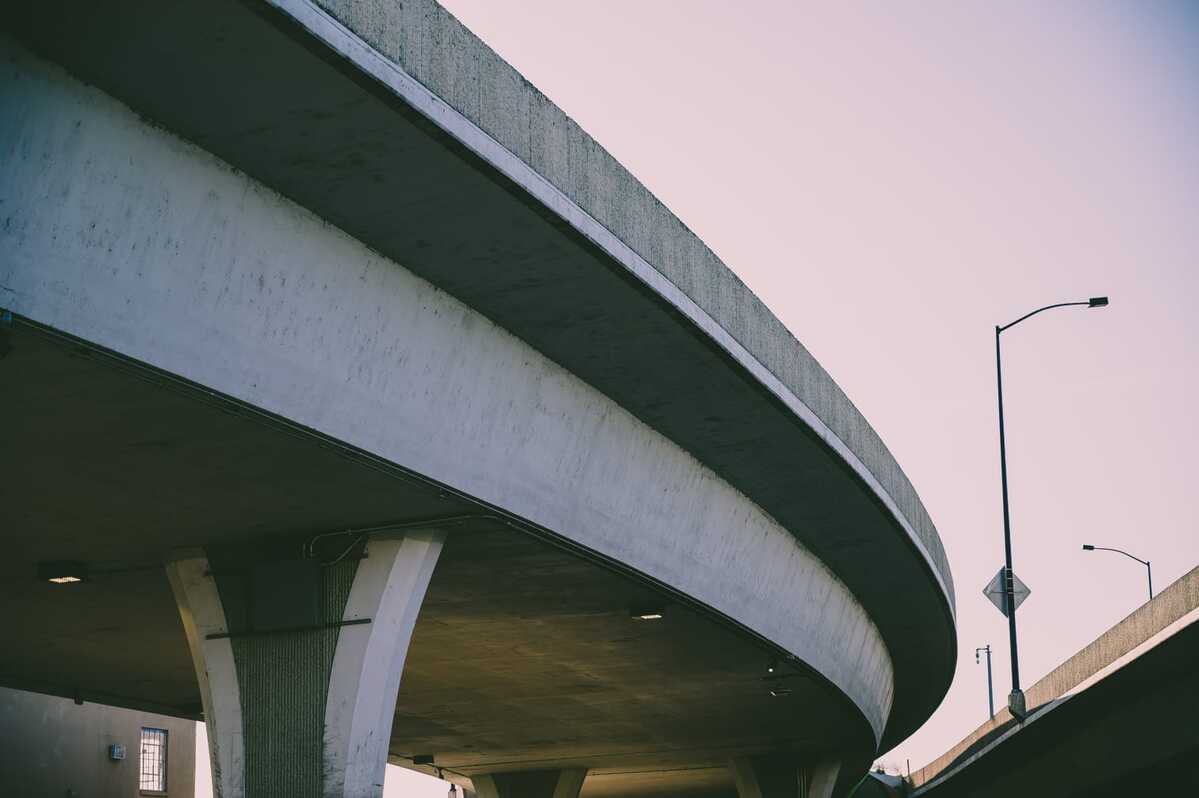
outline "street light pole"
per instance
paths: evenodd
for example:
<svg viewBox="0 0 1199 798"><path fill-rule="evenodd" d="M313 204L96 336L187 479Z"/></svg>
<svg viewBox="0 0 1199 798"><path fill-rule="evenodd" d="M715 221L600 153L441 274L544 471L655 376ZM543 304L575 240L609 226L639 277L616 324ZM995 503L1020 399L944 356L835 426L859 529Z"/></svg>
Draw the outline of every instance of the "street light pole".
<svg viewBox="0 0 1199 798"><path fill-rule="evenodd" d="M1006 463L1006 451L1003 403L1000 335L1003 328L996 325L995 330L998 408L1000 444L1002 499L1004 531L1005 570L1004 577L1004 605L1007 609L1011 671L1011 691L1008 702L1012 714L1019 718L1025 715L1025 705L1023 693L1020 688L1017 637L1013 589L1013 575L1009 504Z"/></svg>
<svg viewBox="0 0 1199 798"><path fill-rule="evenodd" d="M1002 383L1001 352L1001 333L1030 317L1050 309L1073 306L1104 307L1108 305L1108 297L1093 297L1085 302L1074 302L1058 303L1042 307L1027 314L1006 325L995 327L995 338L1000 449L1005 561L1004 586L1004 604L1008 621L1012 688L1008 701L1009 710L1017 719L1023 719L1026 715L1025 697L1020 687L1014 592L1008 489Z"/></svg>
<svg viewBox="0 0 1199 798"><path fill-rule="evenodd" d="M989 712L989 718L994 719L994 711L992 679L991 652L991 648L989 644L985 646L976 648L976 664L979 664L979 652L985 652L986 656L987 672L988 706Z"/></svg>
<svg viewBox="0 0 1199 798"><path fill-rule="evenodd" d="M1113 548L1099 547L1087 544L1083 544L1083 550L1090 551L1107 551L1119 553L1140 563L1147 568L1149 599L1153 599L1152 577L1150 561L1143 560L1125 551Z"/></svg>

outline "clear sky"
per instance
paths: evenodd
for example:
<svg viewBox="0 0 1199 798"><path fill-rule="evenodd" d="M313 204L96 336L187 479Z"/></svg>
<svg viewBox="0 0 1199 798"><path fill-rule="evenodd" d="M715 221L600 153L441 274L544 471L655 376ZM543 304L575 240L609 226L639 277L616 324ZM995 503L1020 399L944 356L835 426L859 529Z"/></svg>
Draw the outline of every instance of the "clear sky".
<svg viewBox="0 0 1199 798"><path fill-rule="evenodd" d="M1022 677L1028 686L1137 606L1147 596L1143 569L1118 555L1081 552L1082 542L1124 548L1153 563L1155 587L1164 587L1199 562L1194 458L1199 436L1199 5L1161 2L964 2L860 3L502 0L444 0L453 13L587 130L716 251L815 355L879 432L920 493L944 540L958 591L959 667L948 697L925 727L879 760L897 769L909 758L913 769L935 758L986 718L985 669L974 662L973 649L989 642L995 650L997 703L1009 690L1006 622L980 592L1002 563L993 328L1043 304L1109 293L1113 304L1106 310L1066 309L1041 316L1004 335L1014 568L1033 593L1019 612ZM389 773L388 796L446 797L443 784L420 786Z"/></svg>

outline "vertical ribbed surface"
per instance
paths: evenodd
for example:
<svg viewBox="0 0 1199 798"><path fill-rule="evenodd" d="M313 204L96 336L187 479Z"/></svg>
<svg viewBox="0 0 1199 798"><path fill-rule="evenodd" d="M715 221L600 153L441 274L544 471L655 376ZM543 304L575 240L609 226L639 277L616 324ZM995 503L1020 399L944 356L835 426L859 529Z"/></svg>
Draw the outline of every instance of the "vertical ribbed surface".
<svg viewBox="0 0 1199 798"><path fill-rule="evenodd" d="M338 637L338 628L232 638L231 642L239 678L244 737L246 798L272 798L279 795L291 798L321 797L323 790L323 748L324 716L331 668ZM358 563L352 559L321 570L320 624L341 621Z"/></svg>

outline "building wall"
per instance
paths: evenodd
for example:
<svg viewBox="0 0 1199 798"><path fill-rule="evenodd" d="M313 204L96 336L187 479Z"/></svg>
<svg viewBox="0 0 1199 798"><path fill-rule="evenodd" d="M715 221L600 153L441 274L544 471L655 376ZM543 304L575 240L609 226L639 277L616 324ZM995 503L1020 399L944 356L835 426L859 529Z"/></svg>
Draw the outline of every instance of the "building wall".
<svg viewBox="0 0 1199 798"><path fill-rule="evenodd" d="M140 731L143 726L164 729L168 732L167 772L167 796L181 798L194 796L195 770L195 721L89 703L78 705L72 700L0 687L0 797L78 796L82 798L133 798L139 795L139 757ZM117 742L125 746L125 759L116 762L109 758L109 746Z"/></svg>

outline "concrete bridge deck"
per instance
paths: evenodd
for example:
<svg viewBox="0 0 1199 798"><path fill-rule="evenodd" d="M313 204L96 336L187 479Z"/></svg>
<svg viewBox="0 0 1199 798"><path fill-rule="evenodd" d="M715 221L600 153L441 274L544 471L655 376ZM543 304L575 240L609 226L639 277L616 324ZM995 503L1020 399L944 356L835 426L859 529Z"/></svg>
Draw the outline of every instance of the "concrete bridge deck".
<svg viewBox="0 0 1199 798"><path fill-rule="evenodd" d="M675 765L719 770L708 786L732 786L721 762L732 755L826 747L859 764L912 731L942 698L956 659L952 583L935 528L892 456L833 381L725 266L581 130L435 3L127 2L10 4L0 120L5 225L0 233L0 306L13 313L3 413L22 422L3 476L21 500L8 503L5 528L26 554L4 565L13 581L47 558L109 563L112 570L167 560L175 551L467 515L472 521L436 523L445 546L414 629L390 756L433 750L464 773L578 764L622 773L609 795ZM93 580L87 604L21 587L4 599L28 618L0 671L5 681L195 715L201 702L170 592L160 571ZM679 607L657 660L623 631L588 622L651 599ZM574 676L554 690L540 649L502 619L533 619L546 604L559 607L547 645ZM762 664L777 657L795 672L785 703L763 704ZM633 687L650 663L684 693ZM596 637L613 640L612 661L592 669ZM716 653L686 679L693 641ZM96 613L143 613L144 624L104 624ZM540 732L564 705L567 734ZM473 708L489 722L453 725ZM437 606L484 617L477 626Z"/></svg>
<svg viewBox="0 0 1199 798"><path fill-rule="evenodd" d="M1199 707L1199 566L1189 572L1034 684L1026 693L1029 718L1018 724L1006 707L932 763L912 773L913 796L974 796L1022 794L1069 795L1187 794L1186 785L1199 789L1193 766L1199 743L1193 720Z"/></svg>

